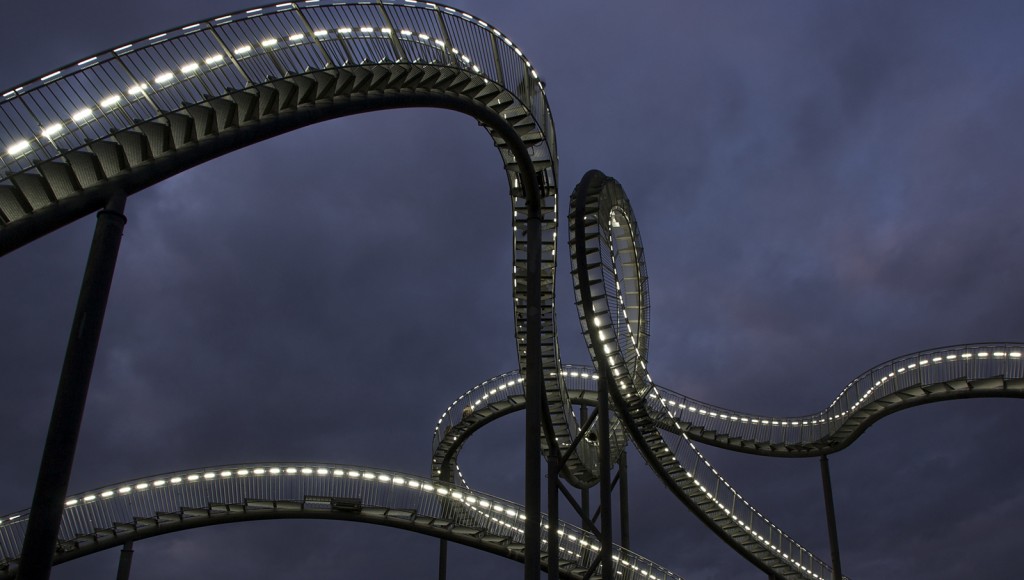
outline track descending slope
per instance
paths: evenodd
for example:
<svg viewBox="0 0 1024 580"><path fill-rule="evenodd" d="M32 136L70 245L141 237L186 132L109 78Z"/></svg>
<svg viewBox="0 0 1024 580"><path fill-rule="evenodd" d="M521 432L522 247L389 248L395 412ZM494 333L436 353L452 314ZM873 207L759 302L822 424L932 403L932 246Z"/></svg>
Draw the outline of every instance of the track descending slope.
<svg viewBox="0 0 1024 580"><path fill-rule="evenodd" d="M635 217L620 185L596 171L588 173L572 195L570 243L578 315L596 368L560 366L554 311L555 236L557 229L557 157L553 120L539 75L514 42L488 23L460 10L430 2L330 4L309 0L264 6L170 29L77 61L0 93L0 256L104 206L217 156L310 124L347 115L399 107L439 107L470 115L486 127L501 155L512 201L514 314L519 371L496 377L470 390L448 408L435 429L431 480L349 466L294 464L232 466L190 471L133 481L66 499L59 562L129 541L200 525L275 517L354 519L415 530L523 560L523 508L455 485L457 453L466 439L489 421L524 407L526 375L542 387L548 412L543 421L545 451L552 456L578 436L583 440L565 463L567 480L582 488L597 482L597 453L572 412L573 403L591 403L597 385L610 391L618 424L612 438L613 452L620 452L628 436L663 482L719 536L761 569L780 577L830 578L832 569L771 523L724 480L693 444L697 441L748 453L785 457L824 455L848 446L875 421L898 410L933 401L982 396L1024 397L1024 344L986 344L938 349L906 356L873 368L850 383L823 412L798 417L767 417L711 406L656 386L647 370L650 315L645 265ZM559 567L567 578L583 575L599 548L593 537L565 526ZM0 519L0 549L8 576L21 549L26 511ZM671 573L617 548L617 577L671 577Z"/></svg>
<svg viewBox="0 0 1024 580"><path fill-rule="evenodd" d="M672 430L700 442L736 451L780 457L804 457L833 453L850 445L874 422L897 411L918 405L956 399L991 397L1024 397L1024 343L985 343L939 348L903 356L875 367L852 380L823 411L806 416L774 417L739 412L707 404L657 386L648 396L648 410L662 422L674 424Z"/></svg>
<svg viewBox="0 0 1024 580"><path fill-rule="evenodd" d="M757 523L760 536L773 538L779 551L787 547L788 537L760 515L713 467L692 444L705 443L731 450L780 457L805 457L838 451L853 443L871 424L899 410L923 404L965 398L992 397L1024 397L1024 369L1018 353L1024 352L1024 344L990 344L943 348L908 356L880 365L851 383L895 373L887 380L889 392L872 391L873 399L838 417L830 434L824 439L814 439L815 433L805 428L805 438L766 443L762 442L763 434L788 425L802 425L804 418L760 416L720 409L660 386L653 386L644 399L647 413L680 463L684 462L699 487L718 490L716 497L743 521ZM455 481L467 487L458 466L458 451L475 432L499 418L523 410L525 406L523 380L516 370L483 381L456 399L441 416L434 431L432 469L443 481ZM562 371L572 403L596 406L598 400L599 376L594 368L580 365L565 365ZM920 366L923 360L934 374L908 375L908 365ZM717 418L733 428L728 436L708 427ZM704 502L705 506L714 509L718 505ZM695 416L704 420L683 420Z"/></svg>
<svg viewBox="0 0 1024 580"><path fill-rule="evenodd" d="M554 323L555 234L557 230L557 158L554 126L543 83L533 66L511 39L482 19L456 9L430 2L329 4L308 0L267 5L173 28L82 59L3 92L0 101L0 256L101 208L116 194L129 195L210 159L288 131L341 116L403 107L434 107L454 110L474 117L488 130L502 157L512 203L515 329L521 370L526 371L529 285L538 284L540 379L544 385L552 441L567 442L579 431L561 383ZM569 478L582 486L596 481L596 454L585 441L568 460ZM538 279L529 281L528 261L539 260ZM540 251L530 258L530 239L535 239Z"/></svg>
<svg viewBox="0 0 1024 580"><path fill-rule="evenodd" d="M680 399L655 385L646 369L649 316L646 269L635 217L621 185L597 171L587 173L572 195L570 215L570 243L579 317L599 379L607 383L616 411L642 455L676 496L740 553L773 575L784 577L832 577L832 569L783 532L741 497L697 450L690 437L735 450L785 456L821 455L847 446L874 421L897 410L924 403L955 398L1024 395L1023 345L989 344L939 349L903 357L871 369L850 383L822 413L806 417L776 418L748 415L708 406L684 397ZM665 440L664 431L676 432L673 444Z"/></svg>
<svg viewBox="0 0 1024 580"><path fill-rule="evenodd" d="M524 558L524 507L479 492L395 472L346 465L298 463L261 463L210 467L176 472L118 483L67 498L55 562L62 563L128 542L202 526L266 519L296 518L349 520L394 527L446 539L521 562ZM573 526L560 524L559 567L562 578L583 578L600 549L594 536ZM0 579L15 576L28 516L27 510L0 518ZM615 578L672 580L680 577L635 553L616 547L613 554L617 565Z"/></svg>

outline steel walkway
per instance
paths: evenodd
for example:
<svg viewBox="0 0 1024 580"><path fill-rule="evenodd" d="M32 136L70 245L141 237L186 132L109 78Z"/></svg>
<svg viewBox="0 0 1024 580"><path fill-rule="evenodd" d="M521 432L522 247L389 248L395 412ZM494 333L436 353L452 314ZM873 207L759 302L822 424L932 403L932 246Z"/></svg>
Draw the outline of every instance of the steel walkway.
<svg viewBox="0 0 1024 580"><path fill-rule="evenodd" d="M482 383L451 404L435 427L431 480L367 469L322 465L232 466L149 478L67 498L59 562L136 538L222 521L271 517L335 517L405 527L522 560L521 508L458 486L457 454L466 439L494 418L524 408L526 376L534 376L544 392L543 452L554 456L578 437L581 442L566 460L566 479L582 488L599 479L596 446L578 424L572 404L592 402L598 381L608 385L617 421L611 439L615 453L631 440L665 484L720 537L761 569L782 577L827 578L831 568L776 527L726 482L695 447L698 442L747 453L784 457L822 456L845 448L878 419L905 408L935 401L975 397L1020 397L1024 393L1023 344L986 344L938 349L905 356L872 369L855 379L821 412L801 417L770 417L713 406L657 386L647 371L649 311L646 270L636 220L622 186L596 171L587 174L571 198L569 243L578 312L594 367L560 365L554 307L557 216L557 153L553 121L540 75L511 39L478 17L434 2L333 4L310 0L259 7L162 31L55 69L0 94L0 256L104 207L114 195L129 195L215 157L301 127L350 114L405 107L436 107L462 112L478 120L492 136L508 180L513 229L513 305L519 370ZM595 539L566 527L559 565L565 577L577 577L594 556ZM0 521L0 544L8 574L20 551L24 511ZM672 577L670 573L628 552L618 550L620 570L629 577ZM141 507L131 512L126 497Z"/></svg>

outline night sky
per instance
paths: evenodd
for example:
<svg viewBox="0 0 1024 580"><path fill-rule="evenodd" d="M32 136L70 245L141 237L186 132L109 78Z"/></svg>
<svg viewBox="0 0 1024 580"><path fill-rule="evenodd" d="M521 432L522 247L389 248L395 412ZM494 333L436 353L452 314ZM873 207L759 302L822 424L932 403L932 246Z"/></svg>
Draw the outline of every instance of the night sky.
<svg viewBox="0 0 1024 580"><path fill-rule="evenodd" d="M582 2L555 2L455 2L515 39L545 80L558 132L563 230L569 194L587 169L597 168L620 181L632 201L647 254L653 315L650 368L656 383L701 400L749 412L794 416L822 409L856 374L917 349L981 341L1024 341L1022 227L1024 220L1024 4L1011 2ZM366 114L299 130L207 163L132 197L71 484L72 493L166 471L250 461L319 461L362 465L428 475L432 426L449 403L472 385L516 367L511 297L511 207L499 156L485 131L466 115L426 109ZM854 578L1017 578L1024 563L1018 528L1024 517L1024 469L1017 443L1024 402L992 399L921 406L884 419L831 461L844 572ZM3 392L0 514L28 508L95 218L88 217L0 259L0 388ZM137 543L133 578L423 578L436 576L437 540L386 528L343 522L283 521L214 526ZM235 1L90 1L0 6L3 89L137 37L251 6ZM633 452L630 477L633 549L691 580L764 577L681 506ZM761 458L708 449L706 453L730 482L783 530L827 560L828 550L818 460ZM460 463L471 487L522 502L523 417L502 418L468 443ZM560 251L558 318L564 362L588 363L572 300L567 246ZM449 556L449 578L521 578L520 564L455 546ZM54 579L114 577L118 553L111 550L55 568Z"/></svg>

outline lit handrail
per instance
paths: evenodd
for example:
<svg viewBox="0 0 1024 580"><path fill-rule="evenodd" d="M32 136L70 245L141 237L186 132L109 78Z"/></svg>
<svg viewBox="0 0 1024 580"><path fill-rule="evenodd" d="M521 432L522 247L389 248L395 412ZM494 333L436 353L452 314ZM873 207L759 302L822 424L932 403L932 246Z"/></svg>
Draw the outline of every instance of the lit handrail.
<svg viewBox="0 0 1024 580"><path fill-rule="evenodd" d="M326 4L311 0L253 8L177 27L106 50L33 79L2 93L0 108L0 252L24 243L24 237L38 237L59 220L47 220L48 209L70 205L58 203L83 193L63 191L49 181L75 182L70 170L98 162L94 156L75 165L72 155L105 149L108 158L127 155L119 140L140 136L153 121L199 123L192 114L211 115L203 107L246 90L272 86L279 81L310 82L302 77L321 71L359 69L362 74L385 75L399 66L460 71L502 88L485 104L527 147L532 174L520 176L522 157L499 131L491 131L505 164L513 208L514 249L513 278L517 343L526 344L527 247L528 195L535 182L539 189L541 216L541 277L550 282L542 284L541 309L553 309L557 217L557 159L554 124L540 75L515 43L494 26L464 11L432 2ZM543 349L541 363L545 394L555 438L564 443L579 431L560 380L557 349ZM570 476L579 481L595 481L596 457L588 441L577 449L567 464ZM542 320L543 342L556 342L553 320ZM4 242L5 229L20 225L19 234ZM521 369L526 367L524 346L519 349ZM35 229L29 226L43 222L49 225Z"/></svg>
<svg viewBox="0 0 1024 580"><path fill-rule="evenodd" d="M432 62L481 74L511 90L539 121L551 162L555 148L553 123L543 86L533 65L513 42L498 29L465 12L447 6L422 2L362 4L331 4L307 1L267 5L200 21L144 37L75 61L1 92L0 101L0 185L14 174L24 172L147 120L227 92L264 83L268 77L286 77L308 69L331 68L366 62Z"/></svg>
<svg viewBox="0 0 1024 580"><path fill-rule="evenodd" d="M379 524L390 518L413 530L437 535L436 527L458 537L458 529L467 528L470 532L461 541L480 547L498 537L506 540L501 554L514 559L521 550L525 512L524 507L490 495L394 471L327 463L268 462L225 465L178 471L120 482L66 498L56 560L66 561L98 549L110 548L140 536L147 537L159 533L161 524L180 529L184 519L199 523L236 510L232 521L263 518L282 501L288 505L277 517L330 517L331 510L341 510L349 520L354 512L365 511L371 515L364 520ZM560 524L560 561L574 569L587 569L600 549L592 534L564 522ZM25 510L0 517L0 577L10 576L16 569L29 512ZM634 552L615 546L616 578L671 580L680 577ZM116 535L105 531L120 526ZM477 533L487 534L492 538L477 538Z"/></svg>
<svg viewBox="0 0 1024 580"><path fill-rule="evenodd" d="M1024 378L1024 343L980 343L931 349L905 355L876 366L853 379L823 411L801 416L773 416L745 413L706 403L659 387L660 391L648 393L648 407L684 425L680 428L692 437L701 438L706 430L721 436L721 442L707 437L708 442L735 450L782 456L818 455L835 451L850 444L862 431L858 426L888 412L886 408L872 404L898 393L914 392L922 403L951 397L991 396L993 391L964 389L958 392L936 388L930 392L918 391L924 388L954 381L969 381L999 378L1005 381ZM1024 396L1024 384L1002 386L1000 396Z"/></svg>

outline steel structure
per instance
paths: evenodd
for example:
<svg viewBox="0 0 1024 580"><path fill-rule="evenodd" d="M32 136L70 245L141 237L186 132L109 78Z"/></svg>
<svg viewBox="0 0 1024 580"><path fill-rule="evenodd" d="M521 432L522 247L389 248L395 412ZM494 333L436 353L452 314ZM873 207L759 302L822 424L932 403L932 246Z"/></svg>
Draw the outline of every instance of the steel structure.
<svg viewBox="0 0 1024 580"><path fill-rule="evenodd" d="M635 217L620 184L594 170L574 190L569 217L571 259L579 317L594 367L561 366L554 324L555 233L557 229L557 157L553 122L539 75L517 46L495 27L465 12L430 2L335 4L311 0L259 7L167 30L64 66L1 94L0 106L0 254L7 253L85 215L102 210L77 317L95 324L70 344L33 508L0 518L2 573L46 577L53 553L57 563L117 545L128 545L122 557L130 563L132 541L172 531L223 522L280 517L335 518L397 526L523 560L527 578L537 578L543 566L554 576L642 578L671 578L673 574L610 542L610 509L578 530L558 521L558 475L581 489L600 487L602 508L610 505L610 472L629 440L676 497L737 551L772 577L824 578L841 576L831 500L827 501L834 570L770 522L721 477L694 445L704 443L742 452L782 457L821 456L826 498L832 497L826 456L851 444L872 422L908 406L956 398L1024 395L1023 344L990 344L945 348L906 356L874 368L852 381L822 412L802 417L768 417L711 406L656 385L647 371L649 311L646 269ZM500 152L513 206L513 300L519 369L479 384L450 404L435 427L430 479L348 466L296 464L240 465L166 474L65 497L77 435L128 195L200 163L296 128L350 114L401 107L437 107L463 112L482 122ZM525 507L469 490L457 469L457 454L468 437L499 415L526 410ZM541 454L548 460L550 521L541 514ZM598 408L589 420L578 421L573 404ZM31 543L41 564L29 574ZM557 545L558 565L548 567L548 555Z"/></svg>
<svg viewBox="0 0 1024 580"><path fill-rule="evenodd" d="M394 527L443 538L518 561L524 560L525 507L463 487L440 484L433 479L363 467L329 464L289 463L261 463L210 467L169 473L118 483L67 498L56 562L65 562L135 540L197 527L254 520L281 518L309 518L357 521ZM560 546L559 574L564 578L582 578L600 550L592 533L564 523L559 524ZM20 551L29 511L5 516L0 526L0 578L16 577L16 567L7 566ZM616 547L617 577L674 579L680 577L631 551Z"/></svg>

